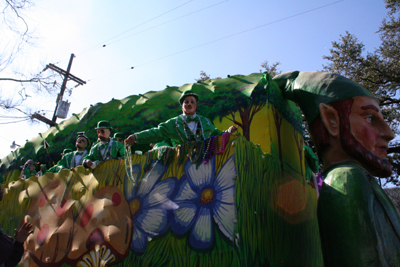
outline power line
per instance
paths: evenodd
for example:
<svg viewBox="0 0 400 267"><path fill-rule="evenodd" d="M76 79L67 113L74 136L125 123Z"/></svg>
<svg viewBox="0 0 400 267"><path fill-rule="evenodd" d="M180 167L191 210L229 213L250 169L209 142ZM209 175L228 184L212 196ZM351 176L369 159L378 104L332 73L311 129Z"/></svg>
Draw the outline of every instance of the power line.
<svg viewBox="0 0 400 267"><path fill-rule="evenodd" d="M0 137L1 138L7 141L12 142L12 141L1 136Z"/></svg>
<svg viewBox="0 0 400 267"><path fill-rule="evenodd" d="M105 43L118 37L130 31L143 25L160 17L177 9L195 0L190 0L186 2L165 12L150 19L131 28L111 38L106 40L83 52L77 55L78 56L79 56L97 48L103 47Z"/></svg>
<svg viewBox="0 0 400 267"><path fill-rule="evenodd" d="M133 34L122 38L110 43L106 44L105 45L106 42L114 39L140 26L144 25L144 24L162 16L187 4L193 1L194 0L191 0L187 2L170 10L159 15L134 27L109 39L77 55L81 55L86 53L96 48L100 48L99 45L102 45L102 47L115 43L130 37L147 31L158 27L171 22L191 15L200 12L218 5L228 1L230 0L225 0L217 3L198 10L191 12L187 14L170 20L146 29ZM97 79L106 77L115 74L119 73L132 69L134 69L134 67L129 67L131 68L128 68L111 73L103 75L90 79L87 80L87 82L91 81L94 79L98 80Z"/></svg>
<svg viewBox="0 0 400 267"><path fill-rule="evenodd" d="M86 81L88 81L88 82L93 80L97 80L108 76L116 74L127 71L127 70L131 70L135 68L133 67L129 67L131 68L127 68L117 71L103 75L92 78Z"/></svg>
<svg viewBox="0 0 400 267"><path fill-rule="evenodd" d="M17 116L10 116L4 115L0 115L0 118L9 119L15 119L26 118L26 116L21 117Z"/></svg>
<svg viewBox="0 0 400 267"><path fill-rule="evenodd" d="M322 9L327 7L344 1L345 0L340 0L335 2L324 5L305 11L289 16L267 23L258 26L245 30L232 34L207 42L196 46L179 51L150 61L137 65L133 67L122 69L122 70L107 74L96 77L89 80L87 81L91 81L95 79L101 78L114 74L122 72L152 63L166 58L186 52L206 45L213 43L239 35L248 32L267 26L280 22L296 17L312 12L317 10Z"/></svg>
<svg viewBox="0 0 400 267"><path fill-rule="evenodd" d="M213 40L193 47L179 51L175 53L152 60L136 66L135 67L146 65L150 63L176 55L192 50L197 48L229 38L235 36L251 31L270 25L283 21L299 16L330 6L344 1L345 0L341 0L328 4L315 8L302 12L280 19L258 26L245 30Z"/></svg>
<svg viewBox="0 0 400 267"><path fill-rule="evenodd" d="M220 2L206 7L189 13L185 15L178 17L162 23L146 29L135 33L122 38L106 44L107 45L113 44L120 41L133 36L147 31L158 27L174 21L180 19L194 14L200 12L218 5L228 1L230 0L225 0Z"/></svg>
<svg viewBox="0 0 400 267"><path fill-rule="evenodd" d="M31 119L28 118L18 121L7 122L1 123L0 124L8 124L21 122L30 120Z"/></svg>

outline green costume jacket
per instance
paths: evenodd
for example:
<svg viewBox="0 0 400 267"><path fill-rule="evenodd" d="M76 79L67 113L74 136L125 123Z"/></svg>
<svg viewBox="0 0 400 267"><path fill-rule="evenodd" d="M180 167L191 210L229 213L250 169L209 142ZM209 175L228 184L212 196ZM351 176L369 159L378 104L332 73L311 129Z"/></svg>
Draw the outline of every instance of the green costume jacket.
<svg viewBox="0 0 400 267"><path fill-rule="evenodd" d="M21 178L27 179L31 177L32 175L35 176L36 176L37 172L36 170L31 171L28 166L24 171L24 176Z"/></svg>
<svg viewBox="0 0 400 267"><path fill-rule="evenodd" d="M99 163L103 162L108 159L114 159L123 158L125 154L125 152L124 145L116 141L112 138L111 137L109 142L104 144L101 142L96 143L91 149L89 153L84 157L84 161L86 159L90 160L94 163L91 167L93 170Z"/></svg>
<svg viewBox="0 0 400 267"><path fill-rule="evenodd" d="M157 143L169 139L172 143L173 147L174 146L185 143L191 141L201 141L210 137L211 136L217 136L222 134L223 132L219 131L212 123L210 120L205 117L200 115L195 115L199 118L199 122L196 122L198 131L194 134L190 131L185 124L185 115L180 115L158 125L158 127L153 128L136 133L136 143L142 144Z"/></svg>
<svg viewBox="0 0 400 267"><path fill-rule="evenodd" d="M65 154L59 162L55 165L46 171L49 172L57 173L59 172L63 169L69 169L74 168L80 165L82 165L84 158L87 154L87 153L86 149L84 152L80 152L76 151ZM74 156L78 153L80 153L83 155L82 156L78 164L76 164Z"/></svg>
<svg viewBox="0 0 400 267"><path fill-rule="evenodd" d="M400 266L400 217L391 201L383 190L378 184L373 176L355 162L345 162L329 167L323 174L325 178L318 202L318 216L320 233L325 266L357 266L370 267L386 266L391 267Z"/></svg>

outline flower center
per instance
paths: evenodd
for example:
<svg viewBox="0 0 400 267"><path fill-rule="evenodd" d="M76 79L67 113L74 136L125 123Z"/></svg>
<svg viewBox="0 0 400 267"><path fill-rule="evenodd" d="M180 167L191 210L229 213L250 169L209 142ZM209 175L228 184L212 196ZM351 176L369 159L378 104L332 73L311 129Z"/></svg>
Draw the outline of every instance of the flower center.
<svg viewBox="0 0 400 267"><path fill-rule="evenodd" d="M138 199L134 199L130 202L129 207L130 205L130 209L132 216L135 216L139 210L140 206L140 201Z"/></svg>
<svg viewBox="0 0 400 267"><path fill-rule="evenodd" d="M213 199L214 198L214 194L212 189L206 189L202 192L201 196L200 201L202 204L206 204L206 205L210 203Z"/></svg>

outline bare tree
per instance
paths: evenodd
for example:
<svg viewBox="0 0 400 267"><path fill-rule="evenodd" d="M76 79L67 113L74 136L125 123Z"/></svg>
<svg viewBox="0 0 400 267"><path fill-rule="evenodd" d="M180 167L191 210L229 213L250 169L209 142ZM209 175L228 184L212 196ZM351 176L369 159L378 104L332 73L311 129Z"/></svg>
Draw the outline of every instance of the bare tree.
<svg viewBox="0 0 400 267"><path fill-rule="evenodd" d="M194 79L198 82L203 82L210 79L210 77L207 73L202 70L201 72L200 70L200 78L196 79Z"/></svg>
<svg viewBox="0 0 400 267"><path fill-rule="evenodd" d="M32 112L31 108L25 105L25 100L38 94L43 92L52 95L60 88L62 78L57 73L50 71L40 71L44 68L44 64L38 64L38 70L32 73L27 73L18 69L14 63L20 57L25 56L25 48L33 45L35 37L26 20L25 21L26 14L34 5L33 1L25 0L0 0L0 30L1 34L0 51L0 86L2 87L11 85L14 89L14 95L8 96L1 94L0 99L0 109L8 111L16 111L22 114L23 118L32 120L32 114L42 112L36 110Z"/></svg>
<svg viewBox="0 0 400 267"><path fill-rule="evenodd" d="M194 79L198 82L204 82L210 79L211 79L211 78L206 72L202 71L200 71L200 78L196 79ZM221 77L215 77L217 78L213 78L214 79L221 79Z"/></svg>
<svg viewBox="0 0 400 267"><path fill-rule="evenodd" d="M278 62L273 63L270 67L268 60L265 60L262 64L261 62L261 67L264 68L259 71L261 72L266 71L271 75L269 76L274 77L279 74L283 72L277 68L282 63Z"/></svg>
<svg viewBox="0 0 400 267"><path fill-rule="evenodd" d="M5 0L0 2L0 19L1 17L0 29L2 33L2 41L0 53L0 72L4 71L8 67L12 64L17 54L21 52L26 44L32 44L31 42L33 38L29 29L28 24L23 17L23 12L31 8L33 5L33 3L27 0Z"/></svg>
<svg viewBox="0 0 400 267"><path fill-rule="evenodd" d="M400 215L400 188L398 187L395 188L388 188L384 189L387 194L393 203Z"/></svg>

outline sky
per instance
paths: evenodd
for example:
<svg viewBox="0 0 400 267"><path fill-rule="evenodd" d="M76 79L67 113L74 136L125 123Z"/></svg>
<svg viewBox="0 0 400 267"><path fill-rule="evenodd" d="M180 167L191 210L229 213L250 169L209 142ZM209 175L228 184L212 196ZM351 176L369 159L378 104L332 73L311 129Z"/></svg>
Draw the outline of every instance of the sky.
<svg viewBox="0 0 400 267"><path fill-rule="evenodd" d="M379 36L376 32L387 13L383 0L283 0L277 1L255 0L173 0L166 1L93 0L36 0L34 6L23 14L35 35L34 46L29 46L18 55L11 68L0 73L0 77L13 76L11 71L16 68L21 72L39 72L45 64L52 63L66 71L71 54L75 54L71 70L72 74L85 81L85 85L74 88L71 95L65 94L63 100L68 100L71 104L67 119L74 113L80 113L85 107L99 102L106 103L112 99L122 99L128 96L162 90L168 86L180 86L193 82L200 77L200 71L204 71L213 78L239 74L247 75L261 70L261 64L265 61L282 63L279 67L283 72L292 70L309 71L322 70L324 64L329 63L322 56L328 55L333 41L337 41L348 31L362 41L367 51L372 51L380 45ZM48 126L42 123L12 122L0 118L0 158L6 157L11 151L10 145L12 141L22 145L29 140L48 130ZM29 85L25 85L25 91L29 96L25 104L46 112L46 117L52 119L56 97L32 92ZM18 100L20 84L0 82L1 96L12 96ZM77 84L68 81L67 88L72 88ZM0 115L18 115L0 111Z"/></svg>

